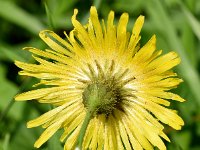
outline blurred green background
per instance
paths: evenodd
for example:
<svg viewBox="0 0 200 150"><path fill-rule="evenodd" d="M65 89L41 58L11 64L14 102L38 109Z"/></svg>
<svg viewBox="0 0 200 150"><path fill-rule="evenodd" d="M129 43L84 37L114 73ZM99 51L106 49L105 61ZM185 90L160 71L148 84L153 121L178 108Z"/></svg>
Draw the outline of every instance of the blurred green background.
<svg viewBox="0 0 200 150"><path fill-rule="evenodd" d="M63 37L63 31L69 32L73 28L71 22L71 18L74 8L79 8L79 13L78 18L82 23L86 23L89 15L89 10L91 5L95 5L98 9L99 17L105 19L110 10L114 10L116 14L116 22L122 12L128 12L130 17L128 28L130 32L135 20L140 14L145 15L145 23L141 34L142 38L141 43L144 44L153 34L157 34L157 49L163 49L164 53L173 50L177 52L182 59L181 64L175 69L185 81L173 92L177 93L187 100L185 103L172 102L172 107L178 110L185 122L185 125L181 131L176 131L166 126L166 131L172 142L167 144L168 149L173 150L200 150L200 0L109 0L98 0L94 1L84 0L49 0L45 1L35 0L0 0L0 150L32 150L34 142L38 138L42 131L41 127L30 129L26 129L26 122L51 109L49 105L38 105L36 101L22 102L14 102L13 97L18 93L32 89L32 85L38 81L36 79L18 76L19 69L13 64L14 60L19 60L29 62L33 61L30 54L20 49L26 46L31 46L43 49L47 47L41 40L38 35L39 31L46 29L51 29ZM63 150L62 145L59 141L59 137L61 130L39 149L50 150Z"/></svg>

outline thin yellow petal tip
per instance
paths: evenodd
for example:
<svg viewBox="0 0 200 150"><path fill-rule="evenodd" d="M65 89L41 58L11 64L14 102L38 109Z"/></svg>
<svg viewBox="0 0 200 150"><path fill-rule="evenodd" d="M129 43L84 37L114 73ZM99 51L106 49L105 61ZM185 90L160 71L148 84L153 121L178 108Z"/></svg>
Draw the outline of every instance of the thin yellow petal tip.
<svg viewBox="0 0 200 150"><path fill-rule="evenodd" d="M91 14L93 12L97 13L97 10L95 6L91 6L90 10Z"/></svg>
<svg viewBox="0 0 200 150"><path fill-rule="evenodd" d="M34 126L31 125L31 121L29 121L29 123L28 121L26 125L27 127L28 128L32 128Z"/></svg>
<svg viewBox="0 0 200 150"><path fill-rule="evenodd" d="M39 143L41 142L37 140L34 144L35 149L36 148L40 148L41 145L43 145Z"/></svg>
<svg viewBox="0 0 200 150"><path fill-rule="evenodd" d="M145 20L145 16L141 15L136 19L136 22L139 24L137 25L143 26Z"/></svg>
<svg viewBox="0 0 200 150"><path fill-rule="evenodd" d="M15 101L25 101L22 97L21 99L21 94L19 94L14 97Z"/></svg>
<svg viewBox="0 0 200 150"><path fill-rule="evenodd" d="M78 9L74 9L74 13L72 17L72 21L74 18L75 20L78 13Z"/></svg>

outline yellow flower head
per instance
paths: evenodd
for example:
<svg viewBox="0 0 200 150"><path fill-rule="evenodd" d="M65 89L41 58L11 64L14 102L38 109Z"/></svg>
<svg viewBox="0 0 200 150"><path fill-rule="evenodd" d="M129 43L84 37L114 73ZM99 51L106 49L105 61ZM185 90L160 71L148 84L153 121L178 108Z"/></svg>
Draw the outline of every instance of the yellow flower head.
<svg viewBox="0 0 200 150"><path fill-rule="evenodd" d="M156 39L155 34L144 46L140 47L139 42L141 38L140 31L144 22L144 17L140 15L137 19L131 33L127 32L126 28L128 21L128 14L123 12L117 25L114 24L114 11L110 12L106 23L99 21L97 11L95 7L91 7L89 20L87 24L83 26L76 18L78 12L75 8L72 18L72 23L74 28L68 36L65 32L66 39L63 39L53 32L47 30L40 32L39 36L50 48L43 51L36 48L28 47L23 49L30 51L38 64L32 64L16 61L16 65L24 70L18 74L35 77L41 79L40 83L49 86L48 88L43 88L30 91L17 95L15 99L19 101L30 100L36 100L41 103L47 103L56 106L55 108L35 119L27 123L28 128L34 127L42 125L46 129L37 141L34 146L38 148L50 138L58 129L63 128L64 132L60 139L62 141L66 140L64 150L71 150L76 146L76 142L87 111L93 108L93 115L87 127L82 146L83 149L115 150L128 149L126 150L134 149L138 150L143 149L153 149L154 146L162 150L167 149L162 140L163 139L170 141L163 131L164 127L164 123L179 131L184 123L174 110L167 108L172 100L183 102L184 100L179 96L168 91L176 87L182 80L176 77L177 75L170 70L181 62L177 54L173 52L160 56L162 51L156 51ZM94 101L95 107L93 105Z"/></svg>

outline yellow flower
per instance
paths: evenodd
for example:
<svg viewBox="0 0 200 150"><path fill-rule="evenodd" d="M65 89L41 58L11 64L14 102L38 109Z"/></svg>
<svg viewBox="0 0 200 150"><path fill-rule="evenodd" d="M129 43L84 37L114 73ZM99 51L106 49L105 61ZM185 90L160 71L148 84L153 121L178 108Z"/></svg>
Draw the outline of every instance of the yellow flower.
<svg viewBox="0 0 200 150"><path fill-rule="evenodd" d="M123 12L117 25L114 25L114 11L110 12L106 23L99 21L97 12L95 7L91 7L90 12L90 17L88 23L84 26L75 18L78 12L75 8L72 20L74 28L68 36L65 32L66 40L63 39L53 32L47 30L40 32L39 37L52 49L41 50L31 47L23 48L33 53L34 58L39 64L32 64L16 61L16 65L23 69L19 74L38 78L42 80L37 85L43 84L49 86L48 88L43 88L30 91L17 95L15 99L19 101L30 100L36 100L41 103L47 103L56 106L55 108L26 124L30 128L42 125L46 129L37 141L34 146L38 148L50 138L58 129L63 128L64 132L60 139L62 141L66 140L64 150L70 150L75 148L77 139L87 111L92 107L95 108L91 119L87 127L82 146L83 149L102 149L109 150L134 149L138 150L143 149L153 149L154 146L162 150L167 149L162 140L163 139L170 141L163 131L164 127L164 123L179 131L184 124L182 119L178 116L176 111L168 108L171 100L184 101L181 97L168 91L175 87L182 81L171 69L180 63L180 59L174 51L161 56L162 50L156 51L156 36L154 35L144 46L140 47L139 42L141 38L140 33L144 20L144 16L139 16L135 23L131 33L127 32L126 28L128 21L128 14ZM93 107L91 101L95 101L95 107Z"/></svg>

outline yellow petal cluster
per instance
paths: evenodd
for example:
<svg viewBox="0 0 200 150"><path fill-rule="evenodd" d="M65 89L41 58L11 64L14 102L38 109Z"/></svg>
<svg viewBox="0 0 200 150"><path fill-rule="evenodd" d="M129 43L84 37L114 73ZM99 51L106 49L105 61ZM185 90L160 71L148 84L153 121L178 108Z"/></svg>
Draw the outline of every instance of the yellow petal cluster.
<svg viewBox="0 0 200 150"><path fill-rule="evenodd" d="M167 149L162 140L163 139L170 141L166 134L163 131L164 123L179 131L184 124L183 121L174 110L167 108L172 100L183 102L184 100L179 96L169 91L182 82L171 69L180 63L180 59L174 51L161 56L162 50L156 51L156 37L154 34L144 46L140 47L139 42L141 38L140 33L144 20L144 16L139 16L135 23L131 33L127 32L127 25L129 17L127 13L122 14L117 25L114 24L114 11L109 12L107 21L99 22L97 11L95 7L91 7L89 19L87 25L82 25L76 18L78 11L76 8L72 17L72 22L74 29L68 34L65 33L66 38L64 40L52 31L47 30L41 31L39 35L42 40L48 45L50 49L41 50L36 48L30 47L23 48L33 54L33 57L37 63L33 64L17 61L14 63L23 70L18 74L28 76L39 78L41 82L34 86L42 84L50 86L46 88L37 89L20 94L15 97L16 101L35 100L41 103L47 103L56 106L55 108L35 119L27 123L28 128L42 126L45 130L36 142L34 146L38 148L44 143L59 129L63 128L64 132L60 139L62 141L66 140L64 150L70 150L76 147L76 143L80 129L86 114L87 109L84 105L82 95L88 84L96 79L100 79L101 75L108 81L117 79L116 84L129 94L120 99L119 107L117 107L108 115L103 113L99 114L92 118L87 128L83 143L83 149L99 150L136 149L134 150L146 149L150 150L156 147L162 150Z"/></svg>

